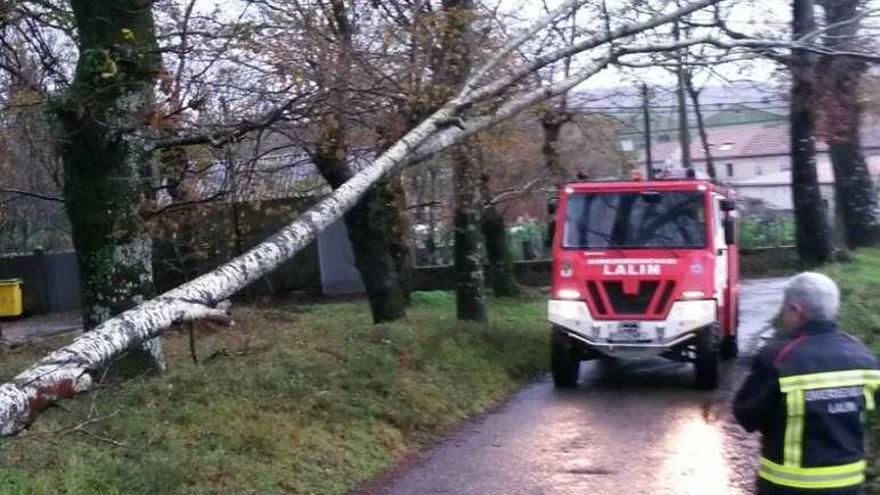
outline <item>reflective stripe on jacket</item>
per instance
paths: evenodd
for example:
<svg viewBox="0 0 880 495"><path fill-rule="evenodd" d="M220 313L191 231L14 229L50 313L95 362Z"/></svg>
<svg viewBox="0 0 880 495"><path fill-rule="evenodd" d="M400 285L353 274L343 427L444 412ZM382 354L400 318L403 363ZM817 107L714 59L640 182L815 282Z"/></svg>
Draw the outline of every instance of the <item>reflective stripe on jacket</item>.
<svg viewBox="0 0 880 495"><path fill-rule="evenodd" d="M866 450L865 413L874 409L876 392L880 386L880 372L876 358L860 341L839 330L833 322L811 322L786 337L773 341L755 358L751 372L734 400L734 413L738 421L749 431L759 430L762 434L762 452L758 474L762 481L763 493L786 494L791 493L830 494L859 493L864 479Z"/></svg>

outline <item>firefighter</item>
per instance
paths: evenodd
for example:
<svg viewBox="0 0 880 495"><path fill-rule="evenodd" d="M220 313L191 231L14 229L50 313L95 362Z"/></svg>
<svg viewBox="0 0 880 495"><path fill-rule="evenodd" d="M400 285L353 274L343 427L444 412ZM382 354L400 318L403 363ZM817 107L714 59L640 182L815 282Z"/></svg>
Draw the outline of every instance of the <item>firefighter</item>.
<svg viewBox="0 0 880 495"><path fill-rule="evenodd" d="M820 274L806 272L793 277L785 286L782 312L783 332L756 356L750 373L734 400L734 416L747 431L761 431L762 446L758 472L758 495L861 495L865 477L867 433L864 422L865 415L875 407L875 392L880 385L877 359L861 342L839 329L836 322L840 298L839 287L829 278Z"/></svg>

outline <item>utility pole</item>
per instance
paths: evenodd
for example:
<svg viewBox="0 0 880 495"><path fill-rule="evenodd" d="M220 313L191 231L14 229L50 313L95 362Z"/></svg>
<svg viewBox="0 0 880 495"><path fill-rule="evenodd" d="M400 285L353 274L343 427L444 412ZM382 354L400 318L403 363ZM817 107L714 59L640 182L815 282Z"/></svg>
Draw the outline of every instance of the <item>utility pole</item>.
<svg viewBox="0 0 880 495"><path fill-rule="evenodd" d="M680 143L682 164L685 169L692 169L692 163L690 151L690 141L687 104L686 96L684 58L681 49L676 51L677 81L677 92L678 106L679 128L679 137ZM680 41L681 35L678 21L673 22L673 36L676 41Z"/></svg>
<svg viewBox="0 0 880 495"><path fill-rule="evenodd" d="M652 148L651 127L649 103L649 93L647 84L643 83L641 89L643 101L644 138L645 142L645 158L647 170L647 176L648 180L654 180L654 170L652 156Z"/></svg>

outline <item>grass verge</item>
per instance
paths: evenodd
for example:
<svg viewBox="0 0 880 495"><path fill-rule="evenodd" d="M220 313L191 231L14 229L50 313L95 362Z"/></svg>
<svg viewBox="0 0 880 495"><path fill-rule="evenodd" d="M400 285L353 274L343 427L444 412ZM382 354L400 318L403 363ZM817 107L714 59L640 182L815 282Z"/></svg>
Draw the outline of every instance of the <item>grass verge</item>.
<svg viewBox="0 0 880 495"><path fill-rule="evenodd" d="M841 326L849 332L857 336L876 352L880 353L880 249L868 249L854 252L852 262L829 265L822 270L839 284L841 291Z"/></svg>
<svg viewBox="0 0 880 495"><path fill-rule="evenodd" d="M837 281L841 289L842 302L841 309L841 327L858 337L876 353L880 355L880 249L866 249L854 253L852 261L847 263L829 265L822 270ZM875 413L870 422L873 461L869 470L868 494L880 494L880 454L880 422Z"/></svg>
<svg viewBox="0 0 880 495"><path fill-rule="evenodd" d="M238 327L199 334L198 345L201 365L190 362L187 336L174 333L164 338L170 369L162 377L143 377L68 402L42 415L29 432L15 439L0 439L0 491L5 495L44 494L342 494L386 469L399 457L422 446L458 422L494 404L547 368L547 332L543 300L493 300L489 327L455 322L454 302L450 293L416 293L407 321L373 326L365 303L273 307L269 309L244 308L237 311ZM37 348L0 349L0 379L6 380L46 350Z"/></svg>

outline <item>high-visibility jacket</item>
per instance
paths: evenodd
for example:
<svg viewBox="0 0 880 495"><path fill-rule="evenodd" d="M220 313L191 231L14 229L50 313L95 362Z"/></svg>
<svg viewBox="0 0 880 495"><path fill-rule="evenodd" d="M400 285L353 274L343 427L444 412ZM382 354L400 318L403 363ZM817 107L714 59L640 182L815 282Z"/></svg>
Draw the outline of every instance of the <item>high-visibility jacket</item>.
<svg viewBox="0 0 880 495"><path fill-rule="evenodd" d="M839 330L834 322L810 322L787 336L772 341L755 359L750 373L734 400L734 416L747 431L759 430L762 434L762 448L758 474L759 494L826 494L841 495L860 494L865 478L867 435L864 422L866 414L874 409L876 392L880 386L880 373L876 357L857 339Z"/></svg>

